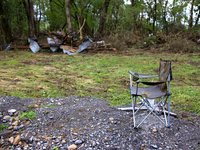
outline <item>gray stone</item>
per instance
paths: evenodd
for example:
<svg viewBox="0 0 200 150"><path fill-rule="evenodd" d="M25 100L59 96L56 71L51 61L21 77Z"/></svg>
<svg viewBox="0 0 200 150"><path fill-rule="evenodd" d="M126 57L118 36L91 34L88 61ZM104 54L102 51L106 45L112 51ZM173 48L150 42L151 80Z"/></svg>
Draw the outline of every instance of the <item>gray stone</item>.
<svg viewBox="0 0 200 150"><path fill-rule="evenodd" d="M81 140L76 140L75 142L76 146L78 144L82 144L84 142Z"/></svg>
<svg viewBox="0 0 200 150"><path fill-rule="evenodd" d="M16 111L16 109L12 109L8 110L8 113L15 113Z"/></svg>
<svg viewBox="0 0 200 150"><path fill-rule="evenodd" d="M24 117L20 120L23 121L28 121L29 119L25 117Z"/></svg>
<svg viewBox="0 0 200 150"><path fill-rule="evenodd" d="M153 144L150 146L155 149L158 149L158 146Z"/></svg>
<svg viewBox="0 0 200 150"><path fill-rule="evenodd" d="M4 120L8 121L11 117L7 115L3 117L3 121Z"/></svg>
<svg viewBox="0 0 200 150"><path fill-rule="evenodd" d="M54 101L51 97L50 102L53 103L54 103Z"/></svg>
<svg viewBox="0 0 200 150"><path fill-rule="evenodd" d="M18 126L14 126L13 130L16 131L20 130L19 129L19 127Z"/></svg>
<svg viewBox="0 0 200 150"><path fill-rule="evenodd" d="M13 122L13 118L10 118L9 121L11 124Z"/></svg>
<svg viewBox="0 0 200 150"><path fill-rule="evenodd" d="M95 141L92 141L92 145L93 147L97 145Z"/></svg>
<svg viewBox="0 0 200 150"><path fill-rule="evenodd" d="M25 128L24 127L24 125L22 123L19 127L19 129Z"/></svg>
<svg viewBox="0 0 200 150"><path fill-rule="evenodd" d="M33 138L35 137L31 136L31 139L30 137L29 141L31 144L33 142Z"/></svg>
<svg viewBox="0 0 200 150"><path fill-rule="evenodd" d="M10 111L9 116L13 116L14 114L15 113L11 112Z"/></svg>
<svg viewBox="0 0 200 150"><path fill-rule="evenodd" d="M51 120L52 119L54 118L54 114L49 113L48 116Z"/></svg>

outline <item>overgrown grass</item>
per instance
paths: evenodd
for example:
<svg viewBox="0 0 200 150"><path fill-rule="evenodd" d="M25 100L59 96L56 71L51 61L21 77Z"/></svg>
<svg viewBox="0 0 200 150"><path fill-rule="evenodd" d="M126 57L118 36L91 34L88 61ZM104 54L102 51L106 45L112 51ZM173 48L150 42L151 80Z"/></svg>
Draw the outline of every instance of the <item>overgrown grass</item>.
<svg viewBox="0 0 200 150"><path fill-rule="evenodd" d="M131 70L139 73L156 74L158 70L159 62L159 58L172 60L173 80L171 83L171 90L172 94L171 99L173 107L179 110L192 112L200 115L200 104L199 100L200 94L200 71L199 73L200 65L200 60L199 58L200 54L171 54L167 53L159 54L137 52L127 55L122 54L118 55L114 54L90 54L71 56L61 53L44 53L40 52L35 54L29 51L0 51L0 78L1 82L0 87L0 95L14 96L32 98L66 97L71 95L82 96L91 96L106 99L113 106L126 104L130 103L130 96L127 87L129 83L129 76L128 71Z"/></svg>

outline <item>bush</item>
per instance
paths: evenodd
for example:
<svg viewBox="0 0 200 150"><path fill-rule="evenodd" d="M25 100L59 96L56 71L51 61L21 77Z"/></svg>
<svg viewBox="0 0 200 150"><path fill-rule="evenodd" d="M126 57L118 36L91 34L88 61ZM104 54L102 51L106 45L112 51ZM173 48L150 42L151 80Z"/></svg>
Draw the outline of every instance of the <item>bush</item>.
<svg viewBox="0 0 200 150"><path fill-rule="evenodd" d="M137 44L140 40L140 37L133 33L129 31L121 31L117 33L114 33L105 38L106 43L111 43L113 47L117 49L119 51L121 51L127 48L130 48Z"/></svg>
<svg viewBox="0 0 200 150"><path fill-rule="evenodd" d="M187 52L191 53L198 52L200 51L200 47L194 42L185 38L177 37L179 38L172 38L169 43L166 44L165 51L168 51L176 53L187 53Z"/></svg>

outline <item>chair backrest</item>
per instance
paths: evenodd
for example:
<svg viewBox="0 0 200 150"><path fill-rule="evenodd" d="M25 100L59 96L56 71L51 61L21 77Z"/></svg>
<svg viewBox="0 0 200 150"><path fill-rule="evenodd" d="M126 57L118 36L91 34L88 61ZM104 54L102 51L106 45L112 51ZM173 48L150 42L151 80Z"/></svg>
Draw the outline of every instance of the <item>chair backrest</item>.
<svg viewBox="0 0 200 150"><path fill-rule="evenodd" d="M171 61L167 60L164 60L160 59L159 74L159 81L167 81L167 80L169 76L170 73L170 76L169 81L172 80L172 76L171 65ZM159 85L159 87L162 92L166 92L167 91L167 87L166 83L163 83Z"/></svg>

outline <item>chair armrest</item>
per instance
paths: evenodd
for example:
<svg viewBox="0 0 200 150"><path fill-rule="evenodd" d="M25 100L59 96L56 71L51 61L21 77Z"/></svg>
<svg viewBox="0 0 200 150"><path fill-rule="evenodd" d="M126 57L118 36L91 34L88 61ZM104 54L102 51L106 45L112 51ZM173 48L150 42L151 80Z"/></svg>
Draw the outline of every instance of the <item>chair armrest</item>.
<svg viewBox="0 0 200 150"><path fill-rule="evenodd" d="M157 75L148 75L140 74L130 71L129 72L130 74L134 76L134 77L139 79L146 78L154 78L159 76Z"/></svg>

